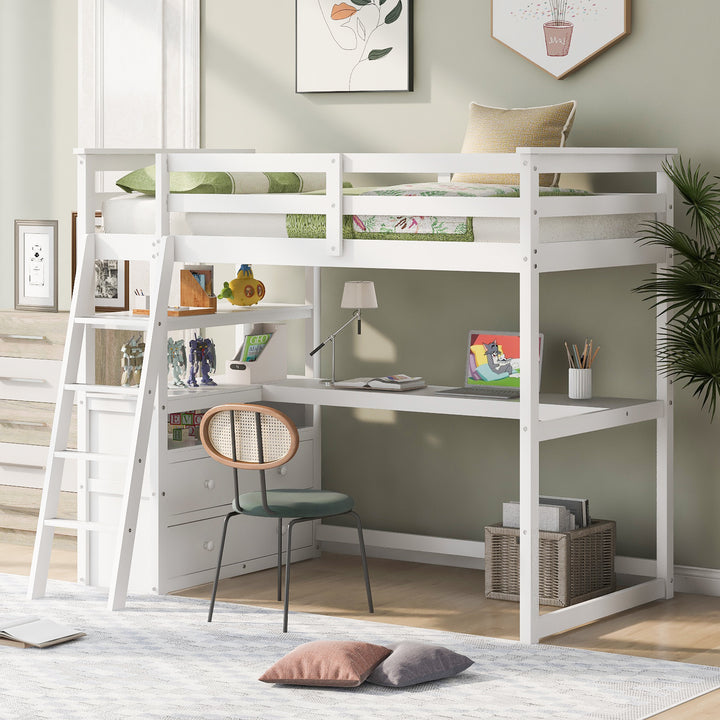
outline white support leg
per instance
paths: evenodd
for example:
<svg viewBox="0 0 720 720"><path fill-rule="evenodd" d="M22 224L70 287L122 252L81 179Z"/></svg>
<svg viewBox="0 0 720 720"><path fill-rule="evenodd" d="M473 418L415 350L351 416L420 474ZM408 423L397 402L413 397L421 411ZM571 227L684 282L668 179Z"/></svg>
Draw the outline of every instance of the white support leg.
<svg viewBox="0 0 720 720"><path fill-rule="evenodd" d="M539 175L531 156L524 159L520 177L520 189L522 208L520 223L520 236L522 263L520 275L519 306L520 353L522 365L521 382L519 440L520 530L520 641L526 643L537 643L540 637L539 620L539 528L538 518L539 486L539 272L537 264L537 250L539 239L539 221L535 212L539 189Z"/></svg>
<svg viewBox="0 0 720 720"><path fill-rule="evenodd" d="M330 157L328 170L326 176L326 197L328 206L326 213L326 234L328 253L334 256L341 256L344 250L343 225L343 154L334 154Z"/></svg>
<svg viewBox="0 0 720 720"><path fill-rule="evenodd" d="M665 415L656 422L656 537L657 577L665 582L665 598L672 598L674 593L674 516L673 449L673 394L672 387L658 360L656 397L664 403ZM659 218L669 224L673 224L674 187L668 176L660 171L657 175L657 191L665 194L666 200L665 218ZM666 315L662 312L657 319L657 334L658 342L666 330ZM661 273L673 263L672 253L668 251L667 263L656 265L656 272Z"/></svg>
<svg viewBox="0 0 720 720"><path fill-rule="evenodd" d="M127 472L118 527L118 535L107 607L111 610L124 608L127 592L144 474L147 461L148 440L151 432L152 414L159 376L166 366L167 306L174 259L174 237L164 237L154 241L156 248L151 265L151 306L147 333L145 339L145 354L140 382L138 389L137 405L131 433Z"/></svg>

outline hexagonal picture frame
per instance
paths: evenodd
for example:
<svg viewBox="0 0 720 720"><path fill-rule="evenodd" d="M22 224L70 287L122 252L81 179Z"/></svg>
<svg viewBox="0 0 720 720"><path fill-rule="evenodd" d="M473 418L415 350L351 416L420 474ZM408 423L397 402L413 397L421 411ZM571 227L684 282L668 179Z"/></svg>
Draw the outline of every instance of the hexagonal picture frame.
<svg viewBox="0 0 720 720"><path fill-rule="evenodd" d="M560 80L585 64L629 34L631 23L631 0L491 0L491 30L493 38Z"/></svg>

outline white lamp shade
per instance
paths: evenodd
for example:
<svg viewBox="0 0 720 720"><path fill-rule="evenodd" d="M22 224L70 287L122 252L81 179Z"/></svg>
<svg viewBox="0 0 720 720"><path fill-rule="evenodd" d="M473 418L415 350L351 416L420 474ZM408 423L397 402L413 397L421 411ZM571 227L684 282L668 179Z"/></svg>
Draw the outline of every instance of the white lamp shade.
<svg viewBox="0 0 720 720"><path fill-rule="evenodd" d="M377 308L378 306L374 283L373 281L349 281L345 283L341 304L341 308L351 308L355 309L368 308Z"/></svg>

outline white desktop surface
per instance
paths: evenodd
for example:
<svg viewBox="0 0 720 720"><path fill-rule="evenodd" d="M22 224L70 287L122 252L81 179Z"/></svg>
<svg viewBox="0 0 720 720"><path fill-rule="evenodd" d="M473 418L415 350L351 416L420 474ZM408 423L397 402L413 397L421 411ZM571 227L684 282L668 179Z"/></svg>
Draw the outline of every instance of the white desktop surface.
<svg viewBox="0 0 720 720"><path fill-rule="evenodd" d="M325 384L320 379L302 378L291 378L282 381L267 383L262 386L262 400L314 404L327 406L377 409L513 419L519 420L521 411L521 400L449 396L437 394L438 390L446 389L441 386L429 386L419 389L404 391L392 391L340 388ZM580 401L570 400L565 394L540 394L539 421L546 424L570 418L593 418L592 426L624 424L623 415L630 423L662 417L662 406L657 401L620 398L596 398ZM601 416L606 416L606 423L601 421Z"/></svg>

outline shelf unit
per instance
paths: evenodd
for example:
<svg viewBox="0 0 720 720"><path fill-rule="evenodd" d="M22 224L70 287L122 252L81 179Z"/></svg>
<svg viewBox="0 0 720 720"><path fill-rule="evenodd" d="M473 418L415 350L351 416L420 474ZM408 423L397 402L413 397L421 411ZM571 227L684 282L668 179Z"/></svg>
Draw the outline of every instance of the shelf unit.
<svg viewBox="0 0 720 720"><path fill-rule="evenodd" d="M278 321L292 316L306 319L306 348L314 346L320 336L320 267L352 267L512 273L519 277L521 356L531 357L539 342L539 277L544 272L651 264L661 269L673 261L661 248L638 244L630 237L568 242L540 241L540 221L545 217L646 213L672 223L673 186L661 168L673 149L605 148L518 148L517 153L496 155L257 154L196 151L79 150L79 231L83 247L72 307L65 367L81 360L74 328L109 323L90 312L89 265L94 257L151 261L153 306L146 324L149 336L199 324L197 319L168 318L166 311L171 262L247 263L306 266L306 303L292 308L258 308L242 316L250 322ZM520 639L528 642L673 593L672 474L672 396L667 377L657 371L656 397L650 400L598 399L578 405L563 398L539 395L539 367L532 363L522 377L519 402L436 397L432 388L408 394L385 394L323 388L318 382L318 357L306 366L306 378L238 389L222 400L261 400L311 406L306 433L312 448L313 485L319 486L319 407L323 404L514 419L518 421L520 511ZM539 445L546 440L644 421L656 423L657 551L655 577L638 585L540 616L538 597L538 541ZM518 218L519 243L482 242L468 243L354 240L342 238L342 215L413 214L423 215ZM342 173L446 173L458 171L519 174L520 198L342 197ZM160 476L169 465L200 462L192 452L163 450L165 412L182 405L199 408L213 394L168 392L158 363L165 358L160 344L152 341L136 403L131 440L133 461L143 456L143 431L151 438L150 456L153 470ZM95 192L96 173L134 169L154 161L158 196L153 234L88 233L103 194ZM314 197L170 195L169 171L318 171L326 174L326 194ZM326 237L311 239L170 235L170 217L173 212L306 212L326 215ZM539 197L539 175L555 173L654 173L656 191L579 197ZM132 546L126 535L134 530L142 474L131 464L127 469L109 603L112 608L124 605ZM43 594L49 532L36 545L29 595ZM468 548L480 555L479 543L430 538L420 542L425 549ZM52 528L54 482L49 470L40 520ZM150 519L153 548L163 546L157 534L170 527L159 509ZM71 389L91 398L90 412L100 412L107 388ZM316 539L345 542L344 528L320 526ZM236 315L204 316L202 326L236 323ZM87 423L81 425L80 446L93 454ZM91 347L83 354L83 371L91 383ZM141 328L138 318L117 318L120 327ZM150 486L150 501L159 507L163 488ZM394 542L393 533L376 533L383 542ZM153 394L157 385L157 396L149 403L143 393ZM166 591L165 579L156 586L158 592ZM65 418L59 410L55 426Z"/></svg>

